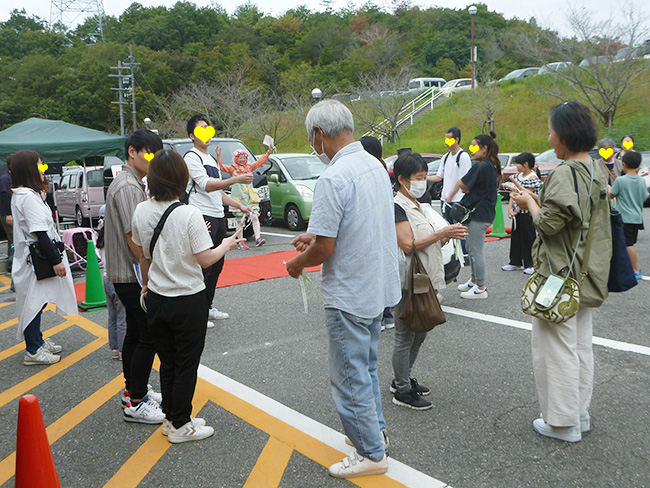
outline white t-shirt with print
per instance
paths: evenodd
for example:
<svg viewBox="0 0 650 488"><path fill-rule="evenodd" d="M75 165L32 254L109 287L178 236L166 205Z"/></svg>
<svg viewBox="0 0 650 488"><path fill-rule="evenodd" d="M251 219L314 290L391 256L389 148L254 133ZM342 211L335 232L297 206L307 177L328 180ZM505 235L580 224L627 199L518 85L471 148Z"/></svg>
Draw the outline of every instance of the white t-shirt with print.
<svg viewBox="0 0 650 488"><path fill-rule="evenodd" d="M183 205L175 209L169 214L154 248L153 258L149 252L150 243L155 228L167 208L172 202L158 202L153 198L138 205L134 213L132 223L132 238L134 243L142 247L145 257L152 260L148 276L148 289L157 294L169 297L193 295L205 289L204 280L201 267L194 255L211 248L213 244L201 213L197 208L190 205Z"/></svg>

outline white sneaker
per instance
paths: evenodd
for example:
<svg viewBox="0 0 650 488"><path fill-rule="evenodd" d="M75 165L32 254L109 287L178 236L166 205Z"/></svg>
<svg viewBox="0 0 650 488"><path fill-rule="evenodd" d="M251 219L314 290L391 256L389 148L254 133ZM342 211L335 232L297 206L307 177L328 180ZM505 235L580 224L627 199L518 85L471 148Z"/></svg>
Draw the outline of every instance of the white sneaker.
<svg viewBox="0 0 650 488"><path fill-rule="evenodd" d="M62 346L55 344L51 339L47 338L43 340L45 341L42 345L43 349L52 354L57 354L61 352L62 350Z"/></svg>
<svg viewBox="0 0 650 488"><path fill-rule="evenodd" d="M360 455L355 451L349 456L345 458L340 462L329 467L328 471L330 476L337 478L349 478L386 473L388 470L388 461L385 453L381 460L375 461Z"/></svg>
<svg viewBox="0 0 650 488"><path fill-rule="evenodd" d="M523 273L524 273L528 275L532 275L535 271L535 269L534 267L530 267L525 269L524 268Z"/></svg>
<svg viewBox="0 0 650 488"><path fill-rule="evenodd" d="M25 355L23 361L24 365L47 365L56 363L61 360L60 356L53 354L46 350L41 346L33 355L25 350Z"/></svg>
<svg viewBox="0 0 650 488"><path fill-rule="evenodd" d="M488 299L487 287L482 290L479 289L478 285L474 285L470 290L461 293L459 297L466 299Z"/></svg>
<svg viewBox="0 0 650 488"><path fill-rule="evenodd" d="M172 422L166 419L164 419L162 423L162 434L166 436L168 436L172 428L173 429L174 428ZM202 418L195 418L191 417L191 422L199 426L205 426L206 424L205 420Z"/></svg>
<svg viewBox="0 0 650 488"><path fill-rule="evenodd" d="M215 320L220 320L227 319L229 318L229 314L225 312L222 312L215 308L211 308L209 311L209 318Z"/></svg>
<svg viewBox="0 0 650 488"><path fill-rule="evenodd" d="M211 436L215 433L212 427L204 425L199 425L191 420L177 430L172 425L168 435L169 442L174 443L179 443L202 440Z"/></svg>
<svg viewBox="0 0 650 488"><path fill-rule="evenodd" d="M581 433L585 433L590 431L591 429L589 412L584 412L580 417L580 429Z"/></svg>
<svg viewBox="0 0 650 488"><path fill-rule="evenodd" d="M462 292L469 291L473 287L476 285L470 279L465 283L461 284L457 286L457 289Z"/></svg>
<svg viewBox="0 0 650 488"><path fill-rule="evenodd" d="M582 439L580 426L572 427L553 427L546 423L541 417L533 421L533 429L541 435L569 442L578 442Z"/></svg>
<svg viewBox="0 0 650 488"><path fill-rule="evenodd" d="M146 401L141 401L137 406L133 407L130 401L129 401L124 409L124 420L128 422L132 422L150 424L161 424L165 417L164 413L163 413L159 404L151 400Z"/></svg>
<svg viewBox="0 0 650 488"><path fill-rule="evenodd" d="M147 398L159 404L162 404L162 394L158 392L154 391L152 386L148 384L147 387Z"/></svg>
<svg viewBox="0 0 650 488"><path fill-rule="evenodd" d="M510 271L519 270L523 269L522 266L513 265L511 264L507 264L509 265L505 265L500 268L504 271Z"/></svg>
<svg viewBox="0 0 650 488"><path fill-rule="evenodd" d="M207 321L207 329L211 329L215 327L215 323L212 321Z"/></svg>

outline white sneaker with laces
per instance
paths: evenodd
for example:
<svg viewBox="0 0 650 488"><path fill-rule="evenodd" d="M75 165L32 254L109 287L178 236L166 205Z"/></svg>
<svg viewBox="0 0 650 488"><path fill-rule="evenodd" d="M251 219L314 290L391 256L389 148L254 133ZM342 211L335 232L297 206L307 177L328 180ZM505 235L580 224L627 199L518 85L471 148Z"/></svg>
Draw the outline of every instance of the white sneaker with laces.
<svg viewBox="0 0 650 488"><path fill-rule="evenodd" d="M330 476L337 478L349 478L386 473L388 470L388 461L385 454L380 461L375 461L360 455L355 451L349 456L345 458L340 462L329 467L328 471Z"/></svg>
<svg viewBox="0 0 650 488"><path fill-rule="evenodd" d="M136 406L132 406L130 400L124 410L123 417L125 421L130 422L150 424L161 424L165 418L165 416L161 409L160 405L152 400L142 401Z"/></svg>
<svg viewBox="0 0 650 488"><path fill-rule="evenodd" d="M461 284L457 286L457 289L462 292L469 291L473 287L476 285L470 279L465 283Z"/></svg>
<svg viewBox="0 0 650 488"><path fill-rule="evenodd" d="M227 319L229 318L229 314L225 312L222 312L215 308L211 308L209 311L209 318L215 320L220 320Z"/></svg>
<svg viewBox="0 0 650 488"><path fill-rule="evenodd" d="M461 293L459 297L466 299L488 299L487 287L482 290L477 286L479 285L475 285L469 290Z"/></svg>
<svg viewBox="0 0 650 488"><path fill-rule="evenodd" d="M163 435L168 436L172 428L173 429L174 428L172 422L166 419L164 419L162 423L162 430L161 430ZM191 417L191 422L199 426L205 426L206 424L205 420L202 418L197 418Z"/></svg>
<svg viewBox="0 0 650 488"><path fill-rule="evenodd" d="M42 346L33 354L32 354L25 350L25 355L23 361L24 365L47 365L56 363L60 361L60 356L53 354L46 350Z"/></svg>
<svg viewBox="0 0 650 488"><path fill-rule="evenodd" d="M212 427L204 425L200 425L191 420L177 430L172 425L168 435L168 441L172 443L181 443L201 440L209 437L214 434L214 430Z"/></svg>
<svg viewBox="0 0 650 488"><path fill-rule="evenodd" d="M147 384L147 395L149 399L159 404L162 404L162 395L160 392L156 392L151 385Z"/></svg>
<svg viewBox="0 0 650 488"><path fill-rule="evenodd" d="M62 346L55 344L51 339L47 338L45 338L43 343L42 346L46 351L52 354L57 354L61 352L62 350Z"/></svg>

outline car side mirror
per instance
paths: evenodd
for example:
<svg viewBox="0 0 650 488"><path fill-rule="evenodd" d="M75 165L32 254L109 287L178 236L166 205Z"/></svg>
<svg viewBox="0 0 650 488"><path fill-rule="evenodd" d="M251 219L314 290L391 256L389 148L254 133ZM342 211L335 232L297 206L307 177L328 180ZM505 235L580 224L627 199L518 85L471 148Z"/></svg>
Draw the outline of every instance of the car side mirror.
<svg viewBox="0 0 650 488"><path fill-rule="evenodd" d="M277 184L279 184L279 178L277 174L270 174L272 175L268 175L268 181Z"/></svg>

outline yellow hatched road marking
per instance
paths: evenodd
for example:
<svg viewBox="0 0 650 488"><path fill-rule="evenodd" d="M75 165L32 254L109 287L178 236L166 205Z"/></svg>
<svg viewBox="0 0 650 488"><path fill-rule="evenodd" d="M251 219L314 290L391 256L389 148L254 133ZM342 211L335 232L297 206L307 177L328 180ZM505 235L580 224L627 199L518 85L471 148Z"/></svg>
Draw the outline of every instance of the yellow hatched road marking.
<svg viewBox="0 0 650 488"><path fill-rule="evenodd" d="M18 319L17 317L1 324L0 325L0 331L8 328L18 323ZM54 305L48 303L44 310L45 311L51 311L55 313L56 309ZM10 305L15 304L15 302L6 302L8 303L0 304L0 308ZM69 318L75 316L65 316Z"/></svg>
<svg viewBox="0 0 650 488"><path fill-rule="evenodd" d="M81 360L107 343L105 339L96 339L58 362L35 374L18 384L0 393L0 407L3 406L22 395Z"/></svg>
<svg viewBox="0 0 650 488"><path fill-rule="evenodd" d="M13 318L8 321L4 322L5 323L0 324L0 331L3 330L4 330L18 323L18 318Z"/></svg>
<svg viewBox="0 0 650 488"><path fill-rule="evenodd" d="M10 278L3 274L0 274L0 282L3 286L0 287L0 292L1 292L9 288L11 284L11 278Z"/></svg>
<svg viewBox="0 0 650 488"><path fill-rule="evenodd" d="M70 327L70 326L75 325L73 321L67 320L62 323L43 332L43 336L47 338L52 336ZM17 353L25 350L25 346L23 342L18 344L0 352L0 361L1 361Z"/></svg>
<svg viewBox="0 0 650 488"><path fill-rule="evenodd" d="M243 488L274 488L279 486L283 475L290 460L293 449L275 438L271 437L266 444L247 480Z"/></svg>
<svg viewBox="0 0 650 488"><path fill-rule="evenodd" d="M149 472L172 445L161 432L161 428L158 428L140 447L108 482L104 486L104 488L133 488L137 487ZM202 395L198 394L194 396L193 405L193 417L199 412L207 402L208 398Z"/></svg>
<svg viewBox="0 0 650 488"><path fill-rule="evenodd" d="M46 428L49 444L54 443L79 424L102 405L114 397L122 388L124 384L124 380L121 374L86 398L69 411ZM0 485L9 480L15 474L15 458L16 454L15 451L13 453L0 462Z"/></svg>
<svg viewBox="0 0 650 488"><path fill-rule="evenodd" d="M209 398L222 407L251 425L262 431L319 464L327 467L341 460L346 455L337 450L269 414L234 395L204 380L199 378L196 391ZM374 475L361 478L347 480L363 488L402 488L406 486L384 475Z"/></svg>
<svg viewBox="0 0 650 488"><path fill-rule="evenodd" d="M10 305L14 305L15 303L14 301L10 301L8 302L0 303L0 308L3 308Z"/></svg>

